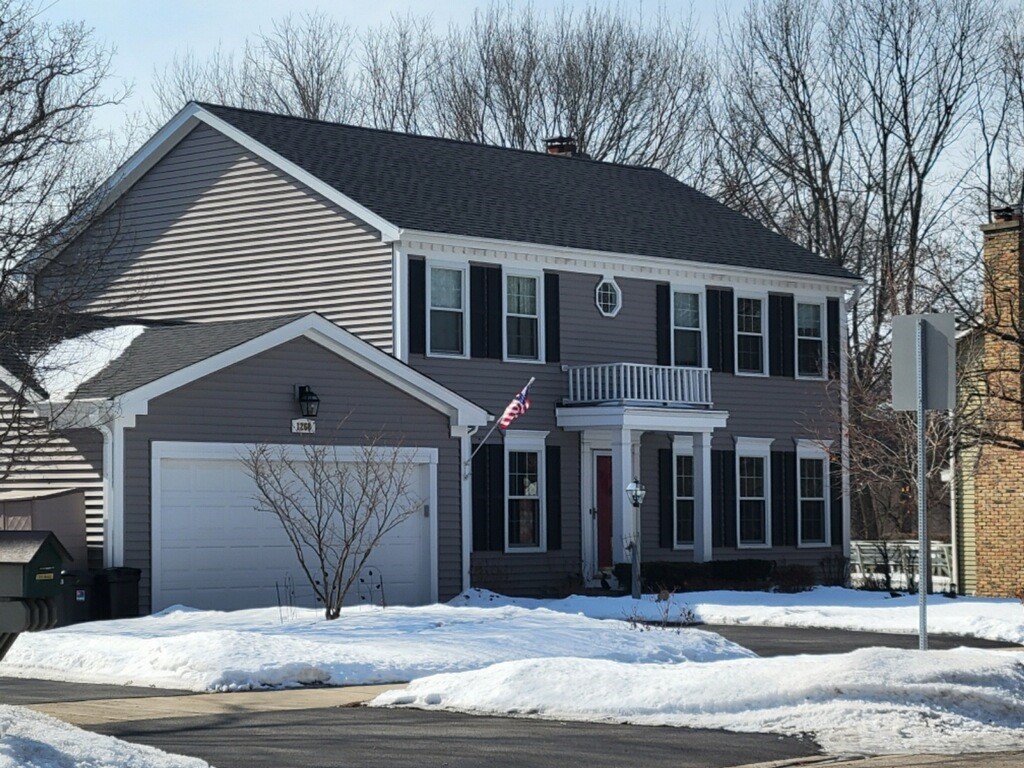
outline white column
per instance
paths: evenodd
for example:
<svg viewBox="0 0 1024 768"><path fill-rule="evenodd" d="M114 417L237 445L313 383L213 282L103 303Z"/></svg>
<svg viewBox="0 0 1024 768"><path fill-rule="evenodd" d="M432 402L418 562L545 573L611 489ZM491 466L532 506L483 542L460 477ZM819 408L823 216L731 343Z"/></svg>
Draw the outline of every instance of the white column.
<svg viewBox="0 0 1024 768"><path fill-rule="evenodd" d="M612 438L612 536L613 562L629 562L629 554L626 550L627 539L633 535L633 509L626 497L626 488L633 479L632 454L632 440L631 429L622 429Z"/></svg>
<svg viewBox="0 0 1024 768"><path fill-rule="evenodd" d="M711 476L711 434L707 432L698 432L693 435L694 478L696 489L694 544L694 561L705 562L712 560L712 499Z"/></svg>

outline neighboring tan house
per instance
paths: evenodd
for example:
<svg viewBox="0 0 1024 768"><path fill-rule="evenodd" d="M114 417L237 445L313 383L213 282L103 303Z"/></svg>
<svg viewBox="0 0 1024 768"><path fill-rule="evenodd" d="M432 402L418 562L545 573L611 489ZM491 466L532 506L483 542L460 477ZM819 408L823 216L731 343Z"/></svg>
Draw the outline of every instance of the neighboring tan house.
<svg viewBox="0 0 1024 768"><path fill-rule="evenodd" d="M1013 443L1024 445L1021 343L1021 302L1022 251L1020 210L997 210L994 222L982 226L985 270L983 314L990 331L974 330L958 338L959 379L958 394L964 419L976 419L989 434L1005 439L1002 445L971 439L955 449L952 492L955 580L961 592L987 596L1011 596L1024 587L1024 449L1013 447Z"/></svg>
<svg viewBox="0 0 1024 768"><path fill-rule="evenodd" d="M600 581L626 553L637 527L624 487L636 476L649 490L639 516L641 558L648 562L760 558L812 566L849 552L849 514L840 413L846 329L843 299L856 277L657 170L591 161L560 143L544 154L353 127L204 104L189 104L111 179L108 213L54 262L40 285L79 269L95 244L117 231L117 243L95 270L99 284L83 309L145 326L108 368L77 390L73 412L99 447L82 461L93 473L89 509L90 544L103 550L103 564L142 568L142 609L160 609L174 602L220 608L274 602L274 586L294 570L271 516L256 516L237 454L254 442L358 445L368 431L381 431L422 459L425 509L379 568L402 602L448 599L471 584L516 594L553 594ZM291 434L295 385L311 386L322 401L314 438ZM479 446L493 421L532 376L530 410Z"/></svg>

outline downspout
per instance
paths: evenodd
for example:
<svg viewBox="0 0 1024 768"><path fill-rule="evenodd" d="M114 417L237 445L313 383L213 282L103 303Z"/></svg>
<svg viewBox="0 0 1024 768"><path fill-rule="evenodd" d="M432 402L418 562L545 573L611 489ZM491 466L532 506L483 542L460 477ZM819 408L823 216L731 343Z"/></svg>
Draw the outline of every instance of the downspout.
<svg viewBox="0 0 1024 768"><path fill-rule="evenodd" d="M103 440L102 465L103 521L103 561L104 567L113 567L113 524L112 507L113 489L112 474L113 452L113 437L111 429L108 425L104 424L96 427L101 434Z"/></svg>

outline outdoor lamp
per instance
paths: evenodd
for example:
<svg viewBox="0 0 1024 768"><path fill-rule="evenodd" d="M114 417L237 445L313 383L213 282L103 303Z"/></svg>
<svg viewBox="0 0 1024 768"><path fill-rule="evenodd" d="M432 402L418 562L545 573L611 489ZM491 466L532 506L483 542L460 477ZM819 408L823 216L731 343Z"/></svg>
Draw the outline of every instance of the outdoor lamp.
<svg viewBox="0 0 1024 768"><path fill-rule="evenodd" d="M633 481L626 487L626 491L632 505L637 508L642 504L646 495L646 487L634 477Z"/></svg>
<svg viewBox="0 0 1024 768"><path fill-rule="evenodd" d="M320 400L313 390L308 386L303 385L296 387L296 399L299 404L300 412L303 418L314 418L317 416Z"/></svg>

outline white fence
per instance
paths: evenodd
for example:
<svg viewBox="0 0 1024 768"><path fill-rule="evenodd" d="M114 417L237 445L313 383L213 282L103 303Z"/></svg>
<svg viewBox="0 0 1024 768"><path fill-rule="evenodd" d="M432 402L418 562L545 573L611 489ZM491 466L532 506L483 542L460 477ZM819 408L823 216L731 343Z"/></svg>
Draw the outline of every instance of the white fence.
<svg viewBox="0 0 1024 768"><path fill-rule="evenodd" d="M652 365L632 363L612 363L569 367L569 395L566 403L635 402L640 403L674 405L712 405L710 369L702 368Z"/></svg>
<svg viewBox="0 0 1024 768"><path fill-rule="evenodd" d="M904 590L916 588L919 569L918 562L919 542L909 540L887 541L851 540L850 577L853 587ZM952 560L952 546L948 543L933 541L930 547L930 565L933 591L948 591L953 583Z"/></svg>

